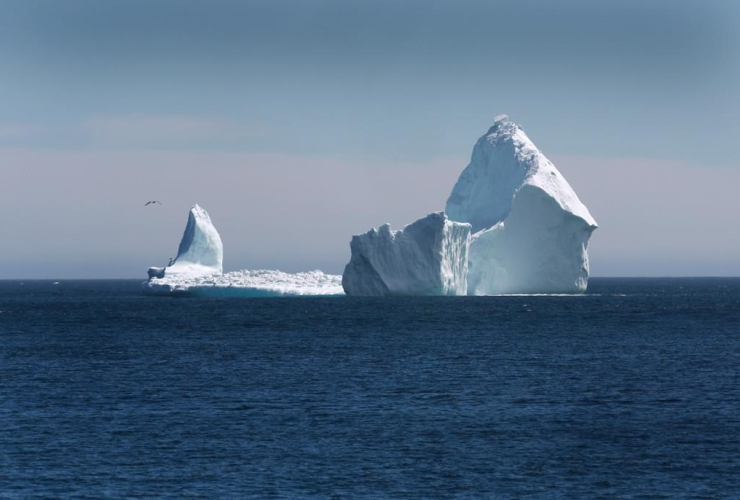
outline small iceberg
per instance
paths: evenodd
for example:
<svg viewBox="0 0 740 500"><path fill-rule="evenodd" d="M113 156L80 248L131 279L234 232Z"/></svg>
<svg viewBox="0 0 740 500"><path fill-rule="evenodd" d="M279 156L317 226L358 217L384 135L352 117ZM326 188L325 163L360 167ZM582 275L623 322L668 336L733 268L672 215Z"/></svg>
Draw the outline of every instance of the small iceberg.
<svg viewBox="0 0 740 500"><path fill-rule="evenodd" d="M179 246L177 257L166 267L149 267L149 280L141 284L145 293L161 295L194 295L212 297L279 297L302 296L343 296L342 276L326 274L318 270L308 272L288 273L277 270L245 270L223 273L223 246L222 241L206 210L196 204L190 211L186 228Z"/></svg>

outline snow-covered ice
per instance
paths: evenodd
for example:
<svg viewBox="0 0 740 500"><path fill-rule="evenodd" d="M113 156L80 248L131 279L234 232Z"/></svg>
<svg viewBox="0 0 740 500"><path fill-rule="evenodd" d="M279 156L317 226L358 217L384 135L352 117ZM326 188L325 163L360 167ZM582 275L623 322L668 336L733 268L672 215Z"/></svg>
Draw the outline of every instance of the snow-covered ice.
<svg viewBox="0 0 740 500"><path fill-rule="evenodd" d="M453 222L442 212L431 214L397 231L392 231L389 224L353 237L350 244L351 258L344 271L342 282L345 291L348 295L365 296L394 295L466 295L467 259L471 228L470 224Z"/></svg>
<svg viewBox="0 0 740 500"><path fill-rule="evenodd" d="M590 236L597 224L565 179L555 167L535 146L520 127L501 115L475 145L470 162L459 178L447 202L446 213L453 220L471 223L474 231L469 251L468 295L481 295L521 293L576 293L585 291L588 282L589 268L587 248Z"/></svg>

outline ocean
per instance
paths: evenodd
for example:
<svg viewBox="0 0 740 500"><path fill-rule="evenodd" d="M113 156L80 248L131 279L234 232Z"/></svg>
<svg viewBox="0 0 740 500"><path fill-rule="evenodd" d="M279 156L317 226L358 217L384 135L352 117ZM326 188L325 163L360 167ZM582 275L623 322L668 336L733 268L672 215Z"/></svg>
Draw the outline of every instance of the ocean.
<svg viewBox="0 0 740 500"><path fill-rule="evenodd" d="M319 298L203 299L192 297L154 297L141 295L138 281L0 281L0 499L83 498L323 499L740 498L740 279L592 279L584 296L449 297L360 299L343 297Z"/></svg>

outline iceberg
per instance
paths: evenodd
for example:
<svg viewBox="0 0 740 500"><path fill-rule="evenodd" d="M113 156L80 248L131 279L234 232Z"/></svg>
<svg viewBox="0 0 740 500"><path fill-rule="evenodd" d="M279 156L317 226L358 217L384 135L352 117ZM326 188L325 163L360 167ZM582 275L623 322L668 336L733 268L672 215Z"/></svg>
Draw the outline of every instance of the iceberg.
<svg viewBox="0 0 740 500"><path fill-rule="evenodd" d="M357 296L433 295L563 294L582 293L587 289L589 274L588 243L597 223L559 171L536 147L519 126L500 115L494 119L494 124L475 144L469 165L463 170L448 199L444 212L432 213L396 231L387 224L352 237L350 244L351 257L341 277L317 271L295 273L267 270L223 272L223 247L221 239L206 211L196 204L191 210L177 255L166 268L149 268L149 280L143 284L145 292L164 294L188 293L210 296L287 296L346 295Z"/></svg>
<svg viewBox="0 0 740 500"><path fill-rule="evenodd" d="M482 295L528 293L583 293L586 289L589 275L588 248L589 238L598 225L560 172L536 147L520 127L501 114L494 121L494 125L479 139L474 147L470 163L461 174L447 201L446 213L451 220L471 223L474 234L470 244L467 283L469 295Z"/></svg>
<svg viewBox="0 0 740 500"><path fill-rule="evenodd" d="M179 246L177 257L165 268L150 267L148 272L150 278L162 278L166 276L182 275L187 276L199 276L217 274L223 274L223 245L219 234L215 228L207 211L196 204L190 211L187 224Z"/></svg>
<svg viewBox="0 0 740 500"><path fill-rule="evenodd" d="M190 211L187 224L179 246L177 257L166 267L152 267L148 269L149 280L141 284L145 293L163 295L193 295L209 297L257 297L280 296L319 296L344 295L341 282L341 276L326 274L318 270L298 273L287 273L275 270L244 270L223 274L223 246L220 236L206 211L196 204Z"/></svg>
<svg viewBox="0 0 740 500"><path fill-rule="evenodd" d="M344 271L342 278L342 286L347 295L362 296L406 295L465 295L467 290L468 253L471 230L471 224L451 221L442 211L429 215L396 231L392 231L388 223L362 234L353 236L350 244L351 258Z"/></svg>

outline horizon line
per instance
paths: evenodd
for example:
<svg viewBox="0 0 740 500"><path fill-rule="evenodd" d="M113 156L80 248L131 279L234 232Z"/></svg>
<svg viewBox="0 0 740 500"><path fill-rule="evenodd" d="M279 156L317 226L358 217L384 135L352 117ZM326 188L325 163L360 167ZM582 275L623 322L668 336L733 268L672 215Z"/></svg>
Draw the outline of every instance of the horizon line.
<svg viewBox="0 0 740 500"><path fill-rule="evenodd" d="M654 276L591 276L588 280L597 279L740 279L740 275L725 276L721 275L658 275ZM100 277L98 278L0 278L0 282L17 281L107 281L125 281L142 280L147 281L148 279L144 277L129 277L125 278L119 277ZM227 274L230 272L225 272L222 274Z"/></svg>

